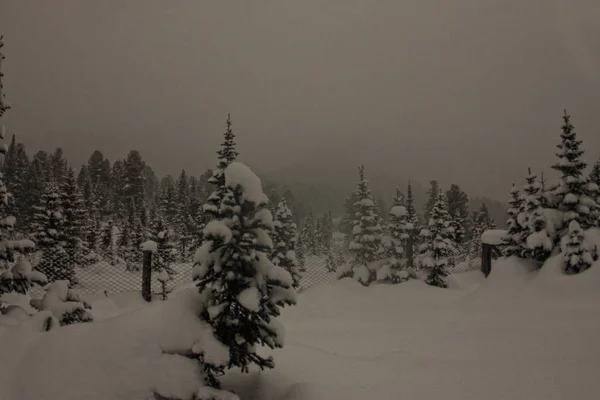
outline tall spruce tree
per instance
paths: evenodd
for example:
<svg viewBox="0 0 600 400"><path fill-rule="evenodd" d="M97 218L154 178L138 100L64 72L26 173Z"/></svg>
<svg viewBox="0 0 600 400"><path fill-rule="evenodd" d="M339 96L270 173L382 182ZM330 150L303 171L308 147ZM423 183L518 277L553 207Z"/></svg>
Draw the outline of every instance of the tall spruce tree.
<svg viewBox="0 0 600 400"><path fill-rule="evenodd" d="M108 261L111 265L115 265L117 261L116 259L117 255L116 248L116 244L115 225L113 220L109 218L101 229L99 241L100 241L100 250L104 256Z"/></svg>
<svg viewBox="0 0 600 400"><path fill-rule="evenodd" d="M414 267L414 254L419 238L420 230L420 225L419 220L415 206L411 183L409 181L407 189L406 205L407 215L407 228L409 236L405 249L407 260L407 265L410 267Z"/></svg>
<svg viewBox="0 0 600 400"><path fill-rule="evenodd" d="M164 217L165 223L171 226L176 225L179 211L178 201L177 194L174 183L173 178L169 176L165 179L163 187L161 189L161 194L159 202L159 213Z"/></svg>
<svg viewBox="0 0 600 400"><path fill-rule="evenodd" d="M273 264L284 268L291 276L293 280L293 287L297 289L300 285L301 274L300 273L299 263L296 256L296 225L293 221L293 217L291 211L287 205L286 199L282 197L275 210L272 236L272 240L274 248L270 258Z"/></svg>
<svg viewBox="0 0 600 400"><path fill-rule="evenodd" d="M130 197L127 209L127 217L122 227L117 247L119 256L122 258L126 265L126 269L130 271L139 270L141 258L141 243L143 242L144 238L142 234L139 218L134 199Z"/></svg>
<svg viewBox="0 0 600 400"><path fill-rule="evenodd" d="M375 212L375 205L364 174L364 166L359 166L359 180L357 184L357 199L356 206L358 210L355 217L352 240L349 245L349 249L352 256L351 262L341 267L338 271L338 278L351 277L366 286L370 284L376 277L377 272L374 263L381 258L381 239L382 227L379 223L379 219Z"/></svg>
<svg viewBox="0 0 600 400"><path fill-rule="evenodd" d="M300 233L302 237L303 249L305 254L315 254L316 244L314 218L312 211L312 208L310 208L306 217Z"/></svg>
<svg viewBox="0 0 600 400"><path fill-rule="evenodd" d="M7 188L4 179L3 173L0 172L0 267L7 267L9 262L14 261L14 252L17 247L15 242L11 240L11 236L13 228L16 222L16 218L8 214L9 208L9 201L11 194ZM3 86L3 81L2 62L5 58L2 52L3 44L3 38L0 34L0 140L4 140L6 132L5 127L2 122L3 117L6 111L10 109L9 105L6 101ZM6 149L5 145L0 145L0 153L4 159L6 153ZM11 279L11 287L15 282L16 276L12 275L14 279ZM24 280L29 280L29 276L23 276ZM0 285L0 292L2 292L2 288Z"/></svg>
<svg viewBox="0 0 600 400"><path fill-rule="evenodd" d="M296 300L292 276L284 269L272 264L268 257L273 248L269 233L273 227L273 218L267 207L267 198L263 193L260 181L248 167L239 163L232 163L222 171L223 182L222 203L216 206L216 218L210 221L204 229L205 242L197 251L195 257L194 277L201 292L207 296L206 305L201 313L201 318L212 326L212 331L217 339L228 351L228 360L210 357L210 349L196 349L204 365L206 382L210 387L219 388L217 377L226 368L240 368L242 372L248 372L250 365L254 364L261 368L274 368L274 360L270 357L266 358L256 351L256 345L265 345L271 348L282 347L283 343L275 318L280 315L280 306L295 304Z"/></svg>
<svg viewBox="0 0 600 400"><path fill-rule="evenodd" d="M188 177L184 169L182 171L176 182L177 192L177 205L176 214L173 227L174 231L174 238L177 242L178 253L182 260L187 260L191 236L189 230L189 226L188 222L190 218L190 196L189 191L190 185Z"/></svg>
<svg viewBox="0 0 600 400"><path fill-rule="evenodd" d="M558 201L558 209L564 213L563 229L569 229L571 221L575 220L583 230L600 225L597 218L599 206L596 200L598 193L598 186L590 181L589 177L584 175L586 164L581 158L585 151L580 148L582 141L577 139L575 130L570 121L570 115L564 110L561 143L557 145L559 150L556 154L559 161L551 167L561 174L558 186L553 193Z"/></svg>
<svg viewBox="0 0 600 400"><path fill-rule="evenodd" d="M57 148L54 152L50 157L50 163L51 171L50 169L51 179L59 185L59 186L63 184L65 178L67 173L68 165L67 161L64 156L63 148Z"/></svg>
<svg viewBox="0 0 600 400"><path fill-rule="evenodd" d="M201 230L203 218L202 211L202 204L198 194L197 186L198 182L193 176L190 180L190 186L187 213L187 218L185 222L186 230L186 234L189 250L197 249L201 244L202 239Z"/></svg>
<svg viewBox="0 0 600 400"><path fill-rule="evenodd" d="M524 201L517 187L513 184L510 192L511 196L509 203L508 212L509 218L507 222L508 230L502 241L504 248L503 254L507 257L515 256L520 257L525 257L527 253L526 243L525 230L522 224L522 216L525 210L524 207Z"/></svg>
<svg viewBox="0 0 600 400"><path fill-rule="evenodd" d="M124 186L123 195L134 199L137 206L146 202L145 183L146 165L142 157L139 152L131 149L123 163L124 170L123 175Z"/></svg>
<svg viewBox="0 0 600 400"><path fill-rule="evenodd" d="M437 200L437 196L440 189L439 184L437 180L430 180L430 188L427 193L428 197L424 210L424 216L425 224L428 224L429 220L431 216L431 212Z"/></svg>
<svg viewBox="0 0 600 400"><path fill-rule="evenodd" d="M69 258L64 248L64 218L61 206L61 193L56 183L51 181L46 184L46 188L40 200L39 205L35 207L34 238L38 248L42 250L42 257L37 267L41 272L45 274L49 281L64 280L68 280L71 285L77 283L75 275L74 265Z"/></svg>
<svg viewBox="0 0 600 400"><path fill-rule="evenodd" d="M440 189L432 209L428 226L421 231L421 236L423 244L420 250L420 267L427 272L426 283L430 285L445 288L446 286L445 279L448 275L448 264L453 245L452 240L453 232L448 219L446 205L442 191Z"/></svg>
<svg viewBox="0 0 600 400"><path fill-rule="evenodd" d="M109 200L107 205L114 220L121 221L126 218L126 201L127 197L125 195L125 168L123 162L118 160L113 163L111 174L111 178Z"/></svg>
<svg viewBox="0 0 600 400"><path fill-rule="evenodd" d="M409 232L407 224L407 212L402 195L399 188L396 188L396 194L393 199L393 204L390 210L390 217L389 230L391 237L391 247L389 250L390 262L380 270L378 280L388 280L395 284L407 279L409 275L406 269L406 256L405 249L407 245L409 237Z"/></svg>
<svg viewBox="0 0 600 400"><path fill-rule="evenodd" d="M68 168L61 192L61 202L63 218L63 246L67 254L68 260L71 264L81 265L84 257L88 252L85 234L87 217L82 197L78 187L74 171L72 168Z"/></svg>
<svg viewBox="0 0 600 400"><path fill-rule="evenodd" d="M581 158L585 151L581 147L582 141L578 140L573 126L570 121L570 116L565 109L563 117L563 123L561 137L561 143L557 145L559 150L556 154L559 161L551 167L561 174L558 186L554 190L553 194L557 200L558 209L563 212L563 230L568 239L563 249L565 253L565 269L567 273L572 274L578 273L589 268L597 254L590 255L589 244L583 240L583 232L590 228L600 226L600 206L597 202L599 188L596 183L591 181L590 177L583 175L587 164Z"/></svg>
<svg viewBox="0 0 600 400"><path fill-rule="evenodd" d="M451 219L451 224L454 230L454 240L459 244L464 243L467 239L467 233L469 214L468 206L469 198L465 192L456 184L452 184L450 188L446 193L446 197L448 204L448 213Z"/></svg>

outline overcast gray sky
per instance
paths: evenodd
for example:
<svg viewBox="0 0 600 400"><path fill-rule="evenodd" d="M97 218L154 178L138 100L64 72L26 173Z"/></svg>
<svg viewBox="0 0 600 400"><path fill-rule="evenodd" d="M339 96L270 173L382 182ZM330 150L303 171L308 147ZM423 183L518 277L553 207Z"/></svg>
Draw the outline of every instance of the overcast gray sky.
<svg viewBox="0 0 600 400"><path fill-rule="evenodd" d="M178 173L182 167L194 174L214 165L226 114L231 111L243 161L257 169L287 171L295 177L337 180L341 174L356 174L355 165L364 162L370 174L386 174L426 182L435 177L444 183L457 182L472 194L505 199L513 179L521 182L527 165L539 170L552 163L564 107L570 110L580 138L585 141L589 162L600 157L600 6L599 0L373 0L131 1L1 0L0 5L0 30L5 36L5 91L14 108L6 114L6 127L32 150L62 147L77 167L97 148L111 158L123 157L130 148L138 149L159 174Z"/></svg>

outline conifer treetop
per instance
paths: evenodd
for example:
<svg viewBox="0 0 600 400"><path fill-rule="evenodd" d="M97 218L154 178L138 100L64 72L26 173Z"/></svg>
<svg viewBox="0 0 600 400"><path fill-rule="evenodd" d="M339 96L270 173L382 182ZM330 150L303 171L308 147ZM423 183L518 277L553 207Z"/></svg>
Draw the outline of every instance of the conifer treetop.
<svg viewBox="0 0 600 400"><path fill-rule="evenodd" d="M6 111L10 109L10 105L6 102L5 97L3 85L3 79L4 75L2 71L2 62L5 58L4 53L3 55L2 48L4 47L3 36L4 35L0 35L0 119ZM4 129L0 122L0 130ZM0 139L4 139L3 135Z"/></svg>
<svg viewBox="0 0 600 400"><path fill-rule="evenodd" d="M563 177L569 176L578 177L582 174L583 169L585 169L587 164L579 158L585 153L580 147L582 141L577 139L575 130L570 121L570 115L564 110L562 130L561 136L561 142L557 146L559 150L556 154L560 161L551 167L562 173Z"/></svg>

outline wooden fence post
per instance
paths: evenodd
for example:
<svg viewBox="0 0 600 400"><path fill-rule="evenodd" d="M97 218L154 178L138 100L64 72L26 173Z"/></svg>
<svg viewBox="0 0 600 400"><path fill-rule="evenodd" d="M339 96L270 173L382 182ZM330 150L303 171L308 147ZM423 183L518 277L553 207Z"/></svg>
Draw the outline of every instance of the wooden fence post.
<svg viewBox="0 0 600 400"><path fill-rule="evenodd" d="M487 278L491 271L492 251L492 245L486 243L482 243L482 255L481 270Z"/></svg>
<svg viewBox="0 0 600 400"><path fill-rule="evenodd" d="M142 281L142 295L143 299L149 302L151 301L151 277L152 255L152 251L144 250L143 253Z"/></svg>

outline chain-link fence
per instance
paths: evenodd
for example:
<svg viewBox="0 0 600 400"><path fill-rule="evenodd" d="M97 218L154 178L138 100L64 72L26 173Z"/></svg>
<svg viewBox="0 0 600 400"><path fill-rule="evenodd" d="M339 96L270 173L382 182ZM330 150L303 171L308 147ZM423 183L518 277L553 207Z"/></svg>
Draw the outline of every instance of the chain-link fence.
<svg viewBox="0 0 600 400"><path fill-rule="evenodd" d="M34 267L48 275L51 280L67 279L74 283L73 287L84 294L95 295L107 295L142 290L142 261L128 264L118 257L108 260L98 255L92 262L82 263L76 263L74 269L68 268L69 257L59 253L51 260L44 260L41 252L23 255ZM333 282L337 279L335 271L328 270L326 255L306 255L299 292L316 285ZM166 288L167 292L179 286L192 283L192 263L180 261L170 263L171 272L170 279L163 284L160 280L158 271L153 270L151 280L151 293L159 298ZM481 255L478 247L476 250L471 242L457 249L450 261L450 269L453 274L481 268ZM335 246L333 250L338 264L344 259L349 260L349 256L342 253L342 246ZM43 294L43 288L35 287L32 291L32 296L37 297Z"/></svg>
<svg viewBox="0 0 600 400"><path fill-rule="evenodd" d="M336 273L328 270L327 265L327 256L317 256L313 255L307 257L304 266L305 270L301 279L299 291L303 291L313 286L320 284L334 282L337 278ZM449 262L450 273L461 273L481 268L481 247L479 243L471 241L457 247ZM337 260L340 255L336 255Z"/></svg>

